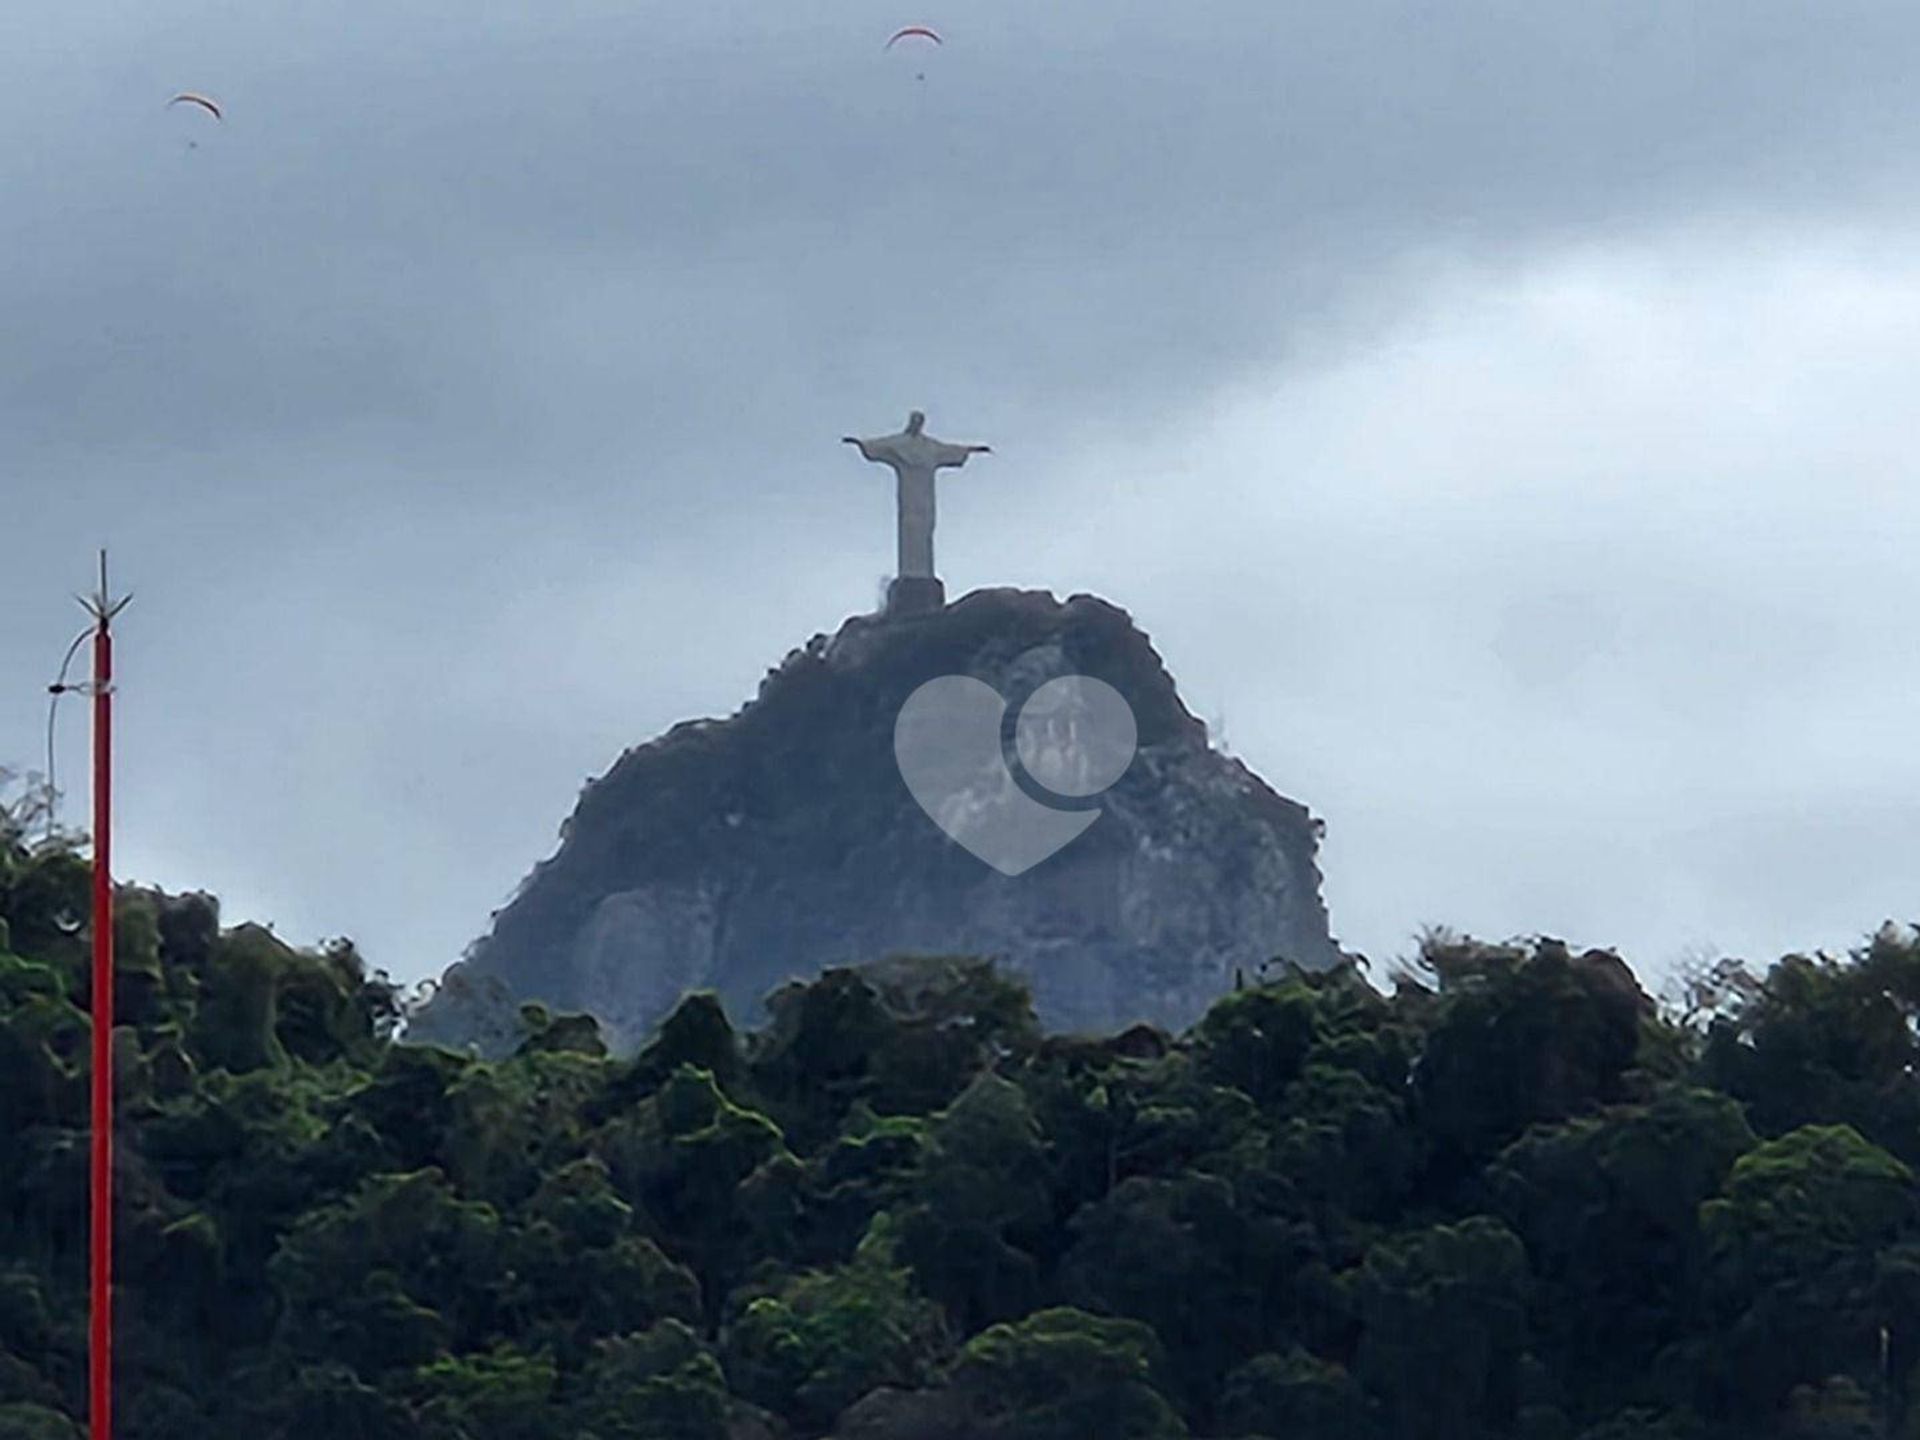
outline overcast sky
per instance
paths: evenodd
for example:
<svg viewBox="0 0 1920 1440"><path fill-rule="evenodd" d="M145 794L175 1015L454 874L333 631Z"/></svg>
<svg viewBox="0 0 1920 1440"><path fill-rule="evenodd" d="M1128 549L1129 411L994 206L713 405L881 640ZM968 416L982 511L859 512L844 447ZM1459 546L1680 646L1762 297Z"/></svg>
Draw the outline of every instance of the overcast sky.
<svg viewBox="0 0 1920 1440"><path fill-rule="evenodd" d="M1001 583L1103 595L1130 610L1229 749L1328 822L1321 862L1336 936L1377 959L1409 952L1422 925L1617 946L1650 984L1684 951L1845 950L1886 919L1920 919L1920 493L1913 456L1920 385L1920 10L1897 3L1122 3L750 3L29 0L0 10L0 765L42 766L46 695L102 542L136 598L120 624L118 874L173 889L204 888L298 943L342 933L408 981L451 962L556 838L583 782L678 719L731 713L790 648L872 604L893 556L891 479L836 443L926 409L932 434L995 451L942 482L939 560L951 594ZM85 818L86 717L71 704L59 730L70 821ZM941 29L945 47L881 44L916 22ZM216 96L227 120L164 102L180 89Z"/></svg>

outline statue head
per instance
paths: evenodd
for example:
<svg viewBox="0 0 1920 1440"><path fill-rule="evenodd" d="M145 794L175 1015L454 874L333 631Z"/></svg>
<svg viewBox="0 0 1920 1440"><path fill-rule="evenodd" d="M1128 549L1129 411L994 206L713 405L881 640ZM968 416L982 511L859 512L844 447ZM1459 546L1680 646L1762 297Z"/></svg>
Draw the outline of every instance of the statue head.
<svg viewBox="0 0 1920 1440"><path fill-rule="evenodd" d="M916 410L910 412L905 433L912 435L920 435L925 422L925 416L923 412Z"/></svg>

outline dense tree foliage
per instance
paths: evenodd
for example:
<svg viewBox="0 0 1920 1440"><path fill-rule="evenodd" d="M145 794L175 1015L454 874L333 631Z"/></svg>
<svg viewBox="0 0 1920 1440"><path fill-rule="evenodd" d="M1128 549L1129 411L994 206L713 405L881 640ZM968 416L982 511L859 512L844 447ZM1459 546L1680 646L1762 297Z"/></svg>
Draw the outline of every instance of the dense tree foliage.
<svg viewBox="0 0 1920 1440"><path fill-rule="evenodd" d="M820 1440L1649 1440L1920 1435L1920 1074L1920 942L1889 928L1848 959L1788 957L1763 977L1714 972L1715 1002L1661 1015L1614 956L1541 939L1495 947L1434 933L1388 995L1354 972L1277 975L1225 997L1189 1035L1042 1036L1022 988L983 962L941 958L831 974L777 994L764 1032L738 1034L711 995L690 995L637 1056L610 1057L591 1020L524 1007L516 1052L497 1060L404 1042L401 996L344 941L301 951L256 926L223 927L211 897L119 892L119 1431L130 1440ZM0 1440L75 1440L83 1413L88 992L85 859L64 841L30 846L15 827L0 842Z"/></svg>

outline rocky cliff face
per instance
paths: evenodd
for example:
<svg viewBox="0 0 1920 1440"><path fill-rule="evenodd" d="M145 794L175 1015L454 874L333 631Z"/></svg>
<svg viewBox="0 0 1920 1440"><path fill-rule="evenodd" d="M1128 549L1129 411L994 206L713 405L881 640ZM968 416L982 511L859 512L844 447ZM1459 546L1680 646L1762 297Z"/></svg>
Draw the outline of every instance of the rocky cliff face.
<svg viewBox="0 0 1920 1440"><path fill-rule="evenodd" d="M532 999L599 1017L615 1050L631 1051L689 988L716 990L737 1025L764 1021L764 996L787 980L904 953L995 956L1030 981L1041 1020L1054 1029L1112 1031L1139 1020L1184 1030L1245 970L1281 955L1310 969L1336 963L1314 859L1320 822L1208 745L1204 726L1184 708L1159 657L1125 612L1096 598L993 589L925 615L858 617L792 653L730 720L687 722L631 752L584 792L555 856L538 866L411 1026L413 1038L486 1045L515 1002ZM1065 848L1017 876L1002 875L947 837L909 793L894 759L895 719L914 690L936 676L973 675L1006 698L1010 716L1044 682L1077 673L1111 684L1133 709L1139 749L1120 780L1096 798L1101 816Z"/></svg>

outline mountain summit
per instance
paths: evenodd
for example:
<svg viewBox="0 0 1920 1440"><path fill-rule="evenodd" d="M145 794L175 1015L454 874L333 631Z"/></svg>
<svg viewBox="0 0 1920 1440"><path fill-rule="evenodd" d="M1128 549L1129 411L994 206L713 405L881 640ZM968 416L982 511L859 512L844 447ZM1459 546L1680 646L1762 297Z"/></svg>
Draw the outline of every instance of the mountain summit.
<svg viewBox="0 0 1920 1440"><path fill-rule="evenodd" d="M715 990L737 1025L763 1022L766 996L789 980L901 954L993 956L1030 983L1040 1019L1052 1029L1109 1032L1141 1020L1182 1031L1245 972L1280 956L1310 970L1338 963L1314 863L1321 823L1210 744L1148 639L1124 611L1095 597L993 588L929 613L861 616L793 651L731 719L686 722L624 756L584 791L553 857L538 866L412 1021L410 1039L485 1045L524 1000L596 1015L616 1051L632 1051L688 990ZM1006 700L1009 718L1047 681L1084 675L1114 688L1132 711L1138 747L1119 780L1087 802L1102 812L1077 838L1017 875L1002 874L954 841L914 798L895 759L895 725L910 697L930 679L973 676Z"/></svg>

